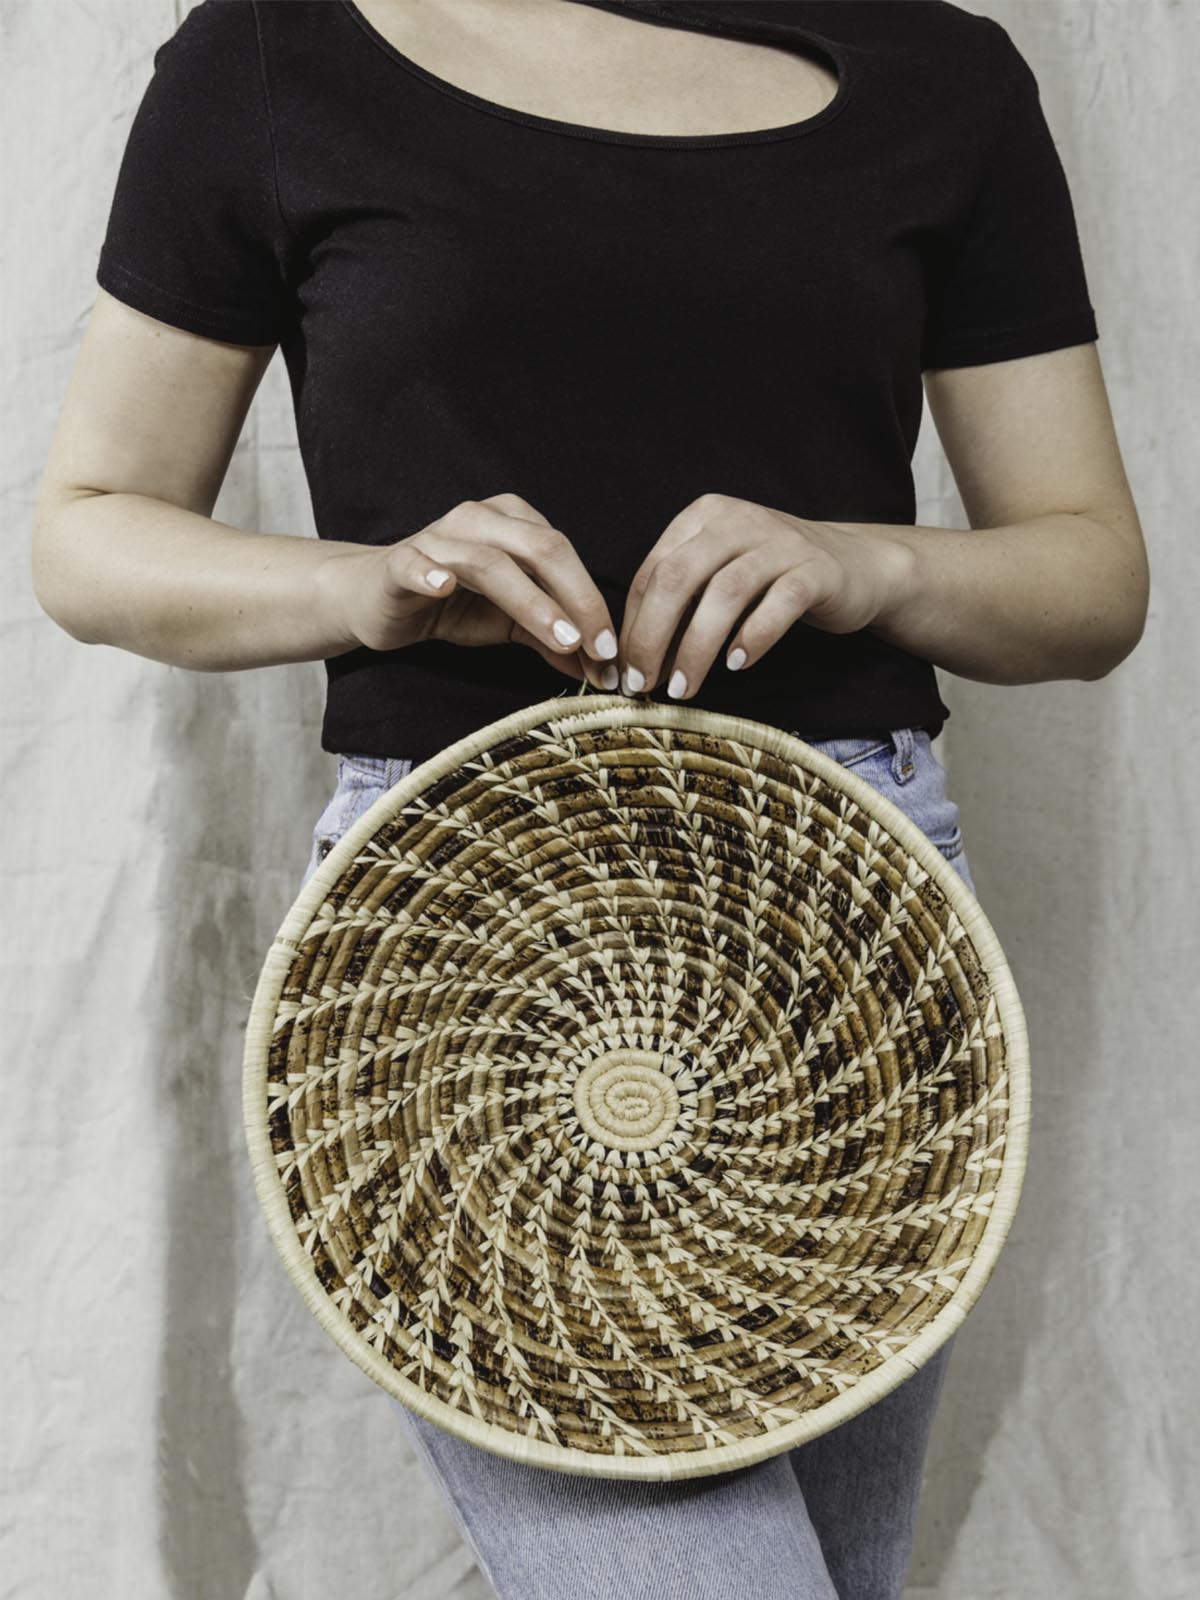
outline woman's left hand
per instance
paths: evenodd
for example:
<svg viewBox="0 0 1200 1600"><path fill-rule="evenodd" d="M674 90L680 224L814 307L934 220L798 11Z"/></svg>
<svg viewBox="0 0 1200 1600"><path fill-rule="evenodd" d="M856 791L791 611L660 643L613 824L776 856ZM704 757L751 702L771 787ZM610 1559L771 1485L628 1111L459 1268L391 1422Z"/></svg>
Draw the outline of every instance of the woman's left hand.
<svg viewBox="0 0 1200 1600"><path fill-rule="evenodd" d="M755 665L797 620L831 633L848 633L867 627L904 594L914 564L911 549L861 525L813 521L719 493L701 495L672 519L635 574L625 605L618 656L625 693L647 692L666 677L672 698L693 696L725 645L727 665L737 671Z"/></svg>

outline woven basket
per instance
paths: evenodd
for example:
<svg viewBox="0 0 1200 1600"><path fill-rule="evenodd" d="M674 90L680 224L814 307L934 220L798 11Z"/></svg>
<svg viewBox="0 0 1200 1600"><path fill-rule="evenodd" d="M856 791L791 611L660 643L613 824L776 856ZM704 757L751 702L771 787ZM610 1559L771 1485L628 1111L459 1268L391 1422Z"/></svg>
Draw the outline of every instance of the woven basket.
<svg viewBox="0 0 1200 1600"><path fill-rule="evenodd" d="M1024 1015L997 936L965 882L921 831L875 788L790 733L738 717L590 691L541 701L456 742L386 791L337 843L300 892L271 947L252 1002L244 1062L244 1123L257 1193L288 1272L323 1327L361 1369L410 1410L492 1453L560 1471L626 1479L679 1479L744 1466L810 1440L880 1399L920 1367L961 1324L992 1271L1017 1206L1026 1160L1031 1087Z"/></svg>

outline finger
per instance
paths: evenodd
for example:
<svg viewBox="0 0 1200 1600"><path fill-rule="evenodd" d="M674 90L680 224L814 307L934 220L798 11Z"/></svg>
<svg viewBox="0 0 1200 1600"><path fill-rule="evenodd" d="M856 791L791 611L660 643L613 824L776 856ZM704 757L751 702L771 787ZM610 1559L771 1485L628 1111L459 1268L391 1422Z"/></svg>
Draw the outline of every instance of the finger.
<svg viewBox="0 0 1200 1600"><path fill-rule="evenodd" d="M573 654L580 646L579 632L562 614L562 607L537 584L505 550L489 542L458 539L432 526L413 538L421 551L437 566L452 572L461 586L485 597L558 656Z"/></svg>
<svg viewBox="0 0 1200 1600"><path fill-rule="evenodd" d="M622 669L629 665L627 646L629 639L634 636L638 615L649 583L658 563L670 555L689 539L701 531L704 525L704 506L708 496L691 503L669 521L635 572L629 584L624 604L621 639L618 661Z"/></svg>
<svg viewBox="0 0 1200 1600"><path fill-rule="evenodd" d="M698 605L701 594L718 571L739 554L737 530L709 525L660 557L645 581L631 620L628 607L623 618L620 657L624 669L623 680L631 693L651 689L660 681L673 638L677 636L690 607Z"/></svg>
<svg viewBox="0 0 1200 1600"><path fill-rule="evenodd" d="M388 599L393 597L397 601L406 601L417 595L427 601L431 596L443 598L454 591L456 579L454 572L418 544L415 536L392 545L388 552L384 581L385 588L384 609L389 610Z"/></svg>
<svg viewBox="0 0 1200 1600"><path fill-rule="evenodd" d="M533 637L522 630L523 638L512 641L528 644L556 665L564 665L568 659L573 660L574 665L568 675L577 679L584 678L596 689L616 688L619 681L615 667L609 664L599 665L581 648L575 658L565 658L558 655L550 656ZM482 498L480 503L495 508L508 516L534 523L548 528L552 526L547 518L523 497L510 491ZM565 601L564 609L570 611L574 605L569 596L559 593L558 598ZM602 644L605 643L602 624L598 631Z"/></svg>
<svg viewBox="0 0 1200 1600"><path fill-rule="evenodd" d="M514 632L515 642L527 642L553 664L575 679L585 679L598 690L613 691L619 687L619 676L615 662L597 662L581 649L576 651L574 656L551 655L529 636L528 640L518 637L518 630Z"/></svg>
<svg viewBox="0 0 1200 1600"><path fill-rule="evenodd" d="M806 611L828 598L830 591L828 565L817 552L811 560L793 564L776 578L735 631L725 659L737 661L736 651L743 651L745 658L734 670L743 670L755 664L788 629L803 618Z"/></svg>
<svg viewBox="0 0 1200 1600"><path fill-rule="evenodd" d="M730 561L713 575L704 589L689 620L668 655L668 695L675 700L694 697L724 646L770 585L785 570L779 558L772 560L769 547L761 546ZM759 649L759 655L770 647L765 638Z"/></svg>
<svg viewBox="0 0 1200 1600"><path fill-rule="evenodd" d="M559 671L575 681L580 681L588 676L585 666L587 659L581 650L565 655L560 652L550 652L541 641L514 622L509 642L526 646L534 650Z"/></svg>
<svg viewBox="0 0 1200 1600"><path fill-rule="evenodd" d="M511 514L486 501L464 501L433 525L457 538L487 541L516 560L558 605L556 613L578 636L567 643L602 661L614 659L617 652L616 634L607 604L571 541L536 512L531 516ZM527 504L514 495L491 497L519 508Z"/></svg>
<svg viewBox="0 0 1200 1600"><path fill-rule="evenodd" d="M575 662L570 676L584 679L597 690L612 691L619 687L619 676L616 663L612 661L597 661L582 649L578 649L573 657L558 656L555 660L556 665L565 662Z"/></svg>
<svg viewBox="0 0 1200 1600"><path fill-rule="evenodd" d="M549 519L522 496L508 491L481 498L479 503L493 507L509 515L550 526Z"/></svg>

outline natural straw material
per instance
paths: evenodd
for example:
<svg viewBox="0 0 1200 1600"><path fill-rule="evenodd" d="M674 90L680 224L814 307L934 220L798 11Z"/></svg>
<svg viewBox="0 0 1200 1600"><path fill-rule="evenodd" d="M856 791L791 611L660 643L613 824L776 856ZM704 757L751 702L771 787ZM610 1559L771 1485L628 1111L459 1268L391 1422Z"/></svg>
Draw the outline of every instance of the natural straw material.
<svg viewBox="0 0 1200 1600"><path fill-rule="evenodd" d="M993 1269L1017 1205L1025 1164L1031 1095L1022 1007L994 931L964 881L917 826L873 787L789 732L691 707L589 692L531 705L453 744L386 791L334 846L299 894L270 950L252 1003L244 1065L244 1119L257 1192L288 1271L323 1327L360 1368L409 1409L485 1450L557 1471L630 1479L678 1479L749 1465L823 1433L881 1398L923 1364L963 1321Z"/></svg>

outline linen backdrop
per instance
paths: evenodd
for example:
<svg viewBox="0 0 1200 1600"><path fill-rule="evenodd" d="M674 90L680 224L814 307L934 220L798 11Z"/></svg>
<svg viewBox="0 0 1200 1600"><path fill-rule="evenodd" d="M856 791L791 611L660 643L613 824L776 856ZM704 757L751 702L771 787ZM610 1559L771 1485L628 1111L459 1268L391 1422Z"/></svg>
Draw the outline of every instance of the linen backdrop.
<svg viewBox="0 0 1200 1600"><path fill-rule="evenodd" d="M323 676L320 663L210 676L75 642L40 611L31 591L28 548L36 484L94 293L94 265L123 142L157 47L188 5L4 0L3 519L4 695L4 1491L0 1593L15 1600L325 1600L472 1600L491 1593L381 1393L325 1336L286 1276L256 1204L241 1128L240 1057L247 1004L260 963L297 888L335 764L318 746ZM1168 0L975 3L1006 26L1032 62L1074 192L1116 421L1152 555L1153 601L1143 643L1107 680L1000 688L940 675L954 715L941 740L982 901L1010 958L1028 1016L1036 1087L1027 1183L1006 1250L961 1334L932 1436L909 1600L1177 1600L1198 1593L1196 1403L1197 1068L1195 1030L1200 751L1196 644L1200 402L1194 338L1200 234L1188 158L1199 138L1200 9ZM281 357L276 357L254 405L214 515L245 529L313 533ZM918 455L922 522L967 525L928 416Z"/></svg>

